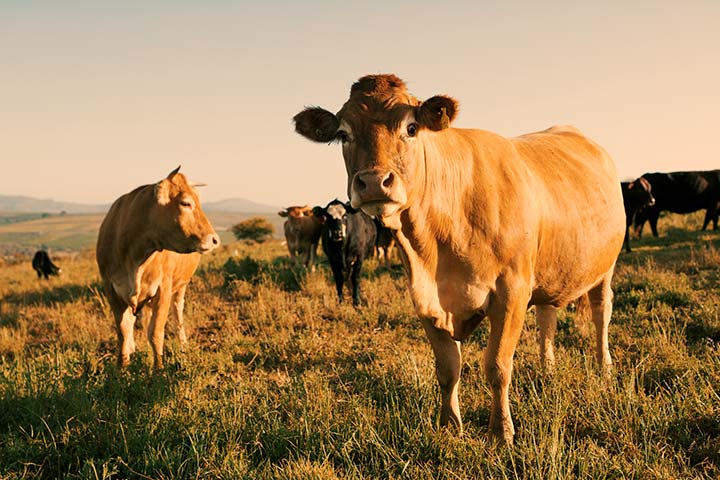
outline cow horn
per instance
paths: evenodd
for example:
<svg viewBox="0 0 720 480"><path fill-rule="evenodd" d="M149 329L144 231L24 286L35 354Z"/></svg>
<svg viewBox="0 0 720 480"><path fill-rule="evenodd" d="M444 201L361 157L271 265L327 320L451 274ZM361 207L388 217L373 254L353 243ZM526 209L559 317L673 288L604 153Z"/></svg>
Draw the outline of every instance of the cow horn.
<svg viewBox="0 0 720 480"><path fill-rule="evenodd" d="M188 184L191 188L202 187L207 186L207 184L202 182L189 181Z"/></svg>
<svg viewBox="0 0 720 480"><path fill-rule="evenodd" d="M167 178L169 179L171 178L178 173L181 167L181 165L178 165L178 167L168 174Z"/></svg>

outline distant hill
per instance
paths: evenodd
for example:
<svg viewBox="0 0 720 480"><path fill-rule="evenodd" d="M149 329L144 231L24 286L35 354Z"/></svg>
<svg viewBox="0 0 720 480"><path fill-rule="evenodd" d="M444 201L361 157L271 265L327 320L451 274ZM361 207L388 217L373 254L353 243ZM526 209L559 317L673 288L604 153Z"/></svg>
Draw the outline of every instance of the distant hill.
<svg viewBox="0 0 720 480"><path fill-rule="evenodd" d="M262 204L241 198L233 198L212 202L204 202L202 205L204 210L210 212L241 212L263 214L275 214L282 209L279 207Z"/></svg>
<svg viewBox="0 0 720 480"><path fill-rule="evenodd" d="M105 213L108 209L110 204L104 205L95 205L56 201L52 199L41 199L23 196L12 196L0 195L0 212L49 213L59 213L63 211L67 213Z"/></svg>
<svg viewBox="0 0 720 480"><path fill-rule="evenodd" d="M65 212L70 214L75 213L105 213L109 208L110 204L98 205L56 201L52 199L41 199L24 196L12 196L0 195L0 212L47 213L56 213ZM233 198L214 202L203 203L203 209L210 212L237 212L263 214L276 214L281 208L258 203L242 198Z"/></svg>

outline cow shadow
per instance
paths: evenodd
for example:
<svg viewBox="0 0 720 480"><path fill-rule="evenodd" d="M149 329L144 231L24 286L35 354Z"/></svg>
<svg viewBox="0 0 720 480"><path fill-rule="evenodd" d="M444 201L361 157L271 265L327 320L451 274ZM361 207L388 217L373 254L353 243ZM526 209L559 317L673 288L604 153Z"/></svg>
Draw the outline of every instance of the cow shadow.
<svg viewBox="0 0 720 480"><path fill-rule="evenodd" d="M35 306L43 306L47 307L53 305L70 303L80 300L85 300L98 298L101 294L102 290L102 286L98 280L89 284L79 285L81 284L59 285L51 288L27 292L6 294L2 298L3 302L14 305Z"/></svg>

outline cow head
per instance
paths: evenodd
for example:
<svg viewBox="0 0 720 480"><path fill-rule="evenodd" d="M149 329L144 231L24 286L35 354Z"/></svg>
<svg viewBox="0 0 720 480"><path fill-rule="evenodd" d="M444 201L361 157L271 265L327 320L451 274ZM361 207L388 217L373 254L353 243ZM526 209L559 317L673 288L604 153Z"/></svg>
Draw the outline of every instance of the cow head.
<svg viewBox="0 0 720 480"><path fill-rule="evenodd" d="M294 218L309 217L313 215L312 209L306 205L304 206L291 206L277 213L282 217Z"/></svg>
<svg viewBox="0 0 720 480"><path fill-rule="evenodd" d="M220 239L202 210L198 195L194 188L196 184L188 182L185 176L179 172L180 166L164 179L154 185L154 190L156 205L150 212L151 221L158 233L157 243L163 248L181 253L199 252L204 253L211 251L220 244Z"/></svg>
<svg viewBox="0 0 720 480"><path fill-rule="evenodd" d="M458 112L458 103L448 96L435 96L423 102L408 93L404 82L394 75L369 75L360 79L352 86L349 99L336 115L319 107L307 108L294 117L296 131L310 140L326 143L336 141L341 143L348 179L347 189L352 207L361 209L370 215L380 218L383 223L394 228L399 228L399 214L413 203L418 175L423 167L424 150L423 139L427 136L447 128Z"/></svg>
<svg viewBox="0 0 720 480"><path fill-rule="evenodd" d="M313 214L324 226L327 232L329 239L335 242L341 242L345 240L347 233L347 215L358 212L348 203L344 203L337 199L335 199L328 204L325 208L317 206L312 209Z"/></svg>
<svg viewBox="0 0 720 480"><path fill-rule="evenodd" d="M631 205L635 210L639 210L651 206L655 205L655 200L652 194L652 189L648 180L643 177L639 177L638 179L628 183L626 189L623 193L626 197L625 202Z"/></svg>

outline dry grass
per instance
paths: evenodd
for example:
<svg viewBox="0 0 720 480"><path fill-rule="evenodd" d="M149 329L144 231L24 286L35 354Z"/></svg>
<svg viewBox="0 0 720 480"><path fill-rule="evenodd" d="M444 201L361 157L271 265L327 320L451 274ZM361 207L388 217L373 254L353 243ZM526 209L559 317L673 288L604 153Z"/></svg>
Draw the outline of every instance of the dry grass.
<svg viewBox="0 0 720 480"><path fill-rule="evenodd" d="M358 310L347 304L338 305L326 266L313 273L293 270L283 247L275 241L257 248L236 243L206 257L188 292L186 311L191 343L181 352L171 330L165 372L152 374L147 344L136 331L141 349L126 372L118 372L114 365L115 335L106 302L100 293L92 251L64 263L62 277L38 282L28 264L3 267L0 273L0 478L261 478L294 479L369 478L717 478L720 474L720 296L718 289L720 239L715 233L697 233L697 215L661 220L662 238L634 242L636 252L621 256L615 280L616 303L610 338L616 369L610 382L594 374L592 329L569 313L560 316L557 343L557 370L552 377L539 371L534 316L530 313L517 353L511 400L518 435L513 450L494 445L486 439L490 395L480 367L488 328L484 323L465 344L461 404L468 431L461 437L438 427L439 392L435 382L432 353L410 304L402 269L369 264L362 287L368 305Z"/></svg>

